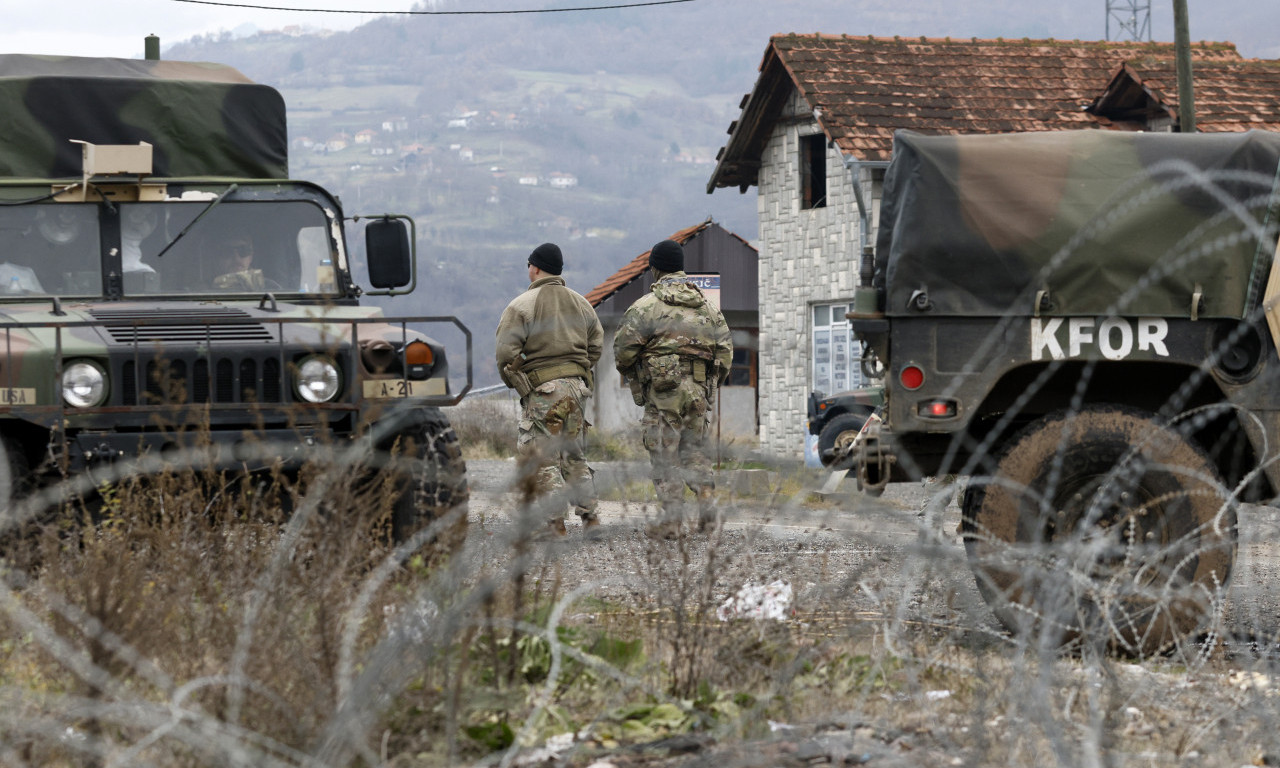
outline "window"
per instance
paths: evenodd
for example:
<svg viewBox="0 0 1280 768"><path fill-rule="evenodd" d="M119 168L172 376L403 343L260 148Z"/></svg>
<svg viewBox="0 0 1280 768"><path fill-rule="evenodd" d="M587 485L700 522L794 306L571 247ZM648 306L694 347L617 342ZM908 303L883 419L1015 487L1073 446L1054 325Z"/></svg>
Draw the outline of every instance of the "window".
<svg viewBox="0 0 1280 768"><path fill-rule="evenodd" d="M728 379L724 382L726 386L735 386L752 387L756 386L758 371L758 331L752 330L732 330L733 353L732 366Z"/></svg>
<svg viewBox="0 0 1280 768"><path fill-rule="evenodd" d="M206 201L125 202L119 205L125 294L251 294L258 297L265 291L303 292L336 291L329 238L331 225L321 208L308 200L258 200L242 202L229 201L213 207Z"/></svg>
<svg viewBox="0 0 1280 768"><path fill-rule="evenodd" d="M827 152L825 135L820 133L800 137L801 208L805 210L809 209L825 207L827 200L826 167Z"/></svg>
<svg viewBox="0 0 1280 768"><path fill-rule="evenodd" d="M0 206L0 237L6 245L0 260L0 292L17 296L40 295L100 295L103 290L100 250L99 205L92 203L46 203Z"/></svg>
<svg viewBox="0 0 1280 768"><path fill-rule="evenodd" d="M813 305L812 353L813 367L813 391L825 396L862 386L860 350L853 340L845 314L848 310L848 303Z"/></svg>

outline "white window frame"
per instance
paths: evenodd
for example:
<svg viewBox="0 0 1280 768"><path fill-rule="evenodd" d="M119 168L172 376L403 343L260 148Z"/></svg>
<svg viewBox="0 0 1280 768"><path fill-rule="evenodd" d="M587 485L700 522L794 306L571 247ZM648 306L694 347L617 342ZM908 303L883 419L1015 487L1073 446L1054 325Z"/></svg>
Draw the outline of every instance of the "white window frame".
<svg viewBox="0 0 1280 768"><path fill-rule="evenodd" d="M810 331L811 390L827 396L863 386L860 355L861 348L852 337L848 321L844 316L852 302L851 298L837 301L811 303L809 309Z"/></svg>

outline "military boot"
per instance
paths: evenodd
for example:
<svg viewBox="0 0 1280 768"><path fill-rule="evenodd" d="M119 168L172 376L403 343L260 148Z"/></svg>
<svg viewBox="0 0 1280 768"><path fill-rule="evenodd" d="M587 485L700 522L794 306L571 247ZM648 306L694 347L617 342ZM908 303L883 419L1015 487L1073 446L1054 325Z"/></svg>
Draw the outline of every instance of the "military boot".
<svg viewBox="0 0 1280 768"><path fill-rule="evenodd" d="M668 520L666 521L660 521L648 524L645 529L646 534L650 539L671 540L675 540L680 538L681 534L681 525L679 521L675 520Z"/></svg>
<svg viewBox="0 0 1280 768"><path fill-rule="evenodd" d="M697 494L698 518L698 532L711 533L719 529L721 523L717 509L714 503L712 488L703 487L698 489Z"/></svg>

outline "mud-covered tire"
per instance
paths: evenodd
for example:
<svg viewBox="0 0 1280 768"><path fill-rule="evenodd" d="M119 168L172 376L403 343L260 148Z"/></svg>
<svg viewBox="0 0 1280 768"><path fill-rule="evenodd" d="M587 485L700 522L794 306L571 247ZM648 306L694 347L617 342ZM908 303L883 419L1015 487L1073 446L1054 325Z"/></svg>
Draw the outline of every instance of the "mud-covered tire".
<svg viewBox="0 0 1280 768"><path fill-rule="evenodd" d="M0 525L4 529L8 529L13 525L12 516L15 511L15 504L23 498L30 490L30 473L26 456L19 446L9 438L0 436Z"/></svg>
<svg viewBox="0 0 1280 768"><path fill-rule="evenodd" d="M396 491L391 520L391 535L394 543L403 543L423 529L442 521L438 533L421 550L433 562L458 550L465 541L467 530L467 504L469 497L465 465L457 436L444 414L437 408L422 408L416 418L395 434L384 439L378 447L393 453Z"/></svg>
<svg viewBox="0 0 1280 768"><path fill-rule="evenodd" d="M835 417L823 427L818 438L818 455L824 466L833 470L848 469L853 465L852 456L846 456L840 459L836 458L839 450L847 447L857 436L868 418L867 414L845 413Z"/></svg>
<svg viewBox="0 0 1280 768"><path fill-rule="evenodd" d="M1051 644L1075 641L1105 642L1112 650L1131 655L1150 655L1196 633L1210 614L1230 576L1236 550L1236 504L1204 452L1172 428L1159 425L1142 413L1110 405L1042 417L1014 438L1000 454L994 476L974 479L964 495L961 529L979 590L1001 623L1015 633L1030 633Z"/></svg>
<svg viewBox="0 0 1280 768"><path fill-rule="evenodd" d="M31 497L36 488L27 456L20 445L10 437L0 437L0 561L17 570L34 571L39 565L39 555L36 539L41 525L47 521L48 516L43 510L33 507Z"/></svg>

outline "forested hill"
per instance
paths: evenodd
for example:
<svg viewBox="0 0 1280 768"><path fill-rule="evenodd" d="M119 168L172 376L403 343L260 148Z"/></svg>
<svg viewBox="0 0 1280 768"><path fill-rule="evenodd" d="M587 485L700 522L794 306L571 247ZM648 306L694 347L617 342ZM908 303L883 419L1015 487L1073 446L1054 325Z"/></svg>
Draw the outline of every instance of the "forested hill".
<svg viewBox="0 0 1280 768"><path fill-rule="evenodd" d="M505 302L525 287L524 257L540 242L555 241L565 250L569 285L584 293L659 239L709 217L750 241L757 233L754 191L721 190L709 196L704 189L743 94L751 90L769 35L788 32L945 36L1103 38L1106 20L1102 3L1043 6L1002 0L958 4L953 0L920 0L909 5L887 0L696 0L684 3L572 13L449 15L379 17L349 32L324 33L322 15L300 19L299 28L206 36L187 41L164 41L164 58L224 62L282 91L289 109L292 176L319 182L342 196L348 214L390 212L411 214L419 224L420 286L413 298L397 299L391 309L418 314L458 313L474 331L479 385L497 381L489 366L493 327ZM439 0L419 10L495 10L592 4L501 0Z"/></svg>

